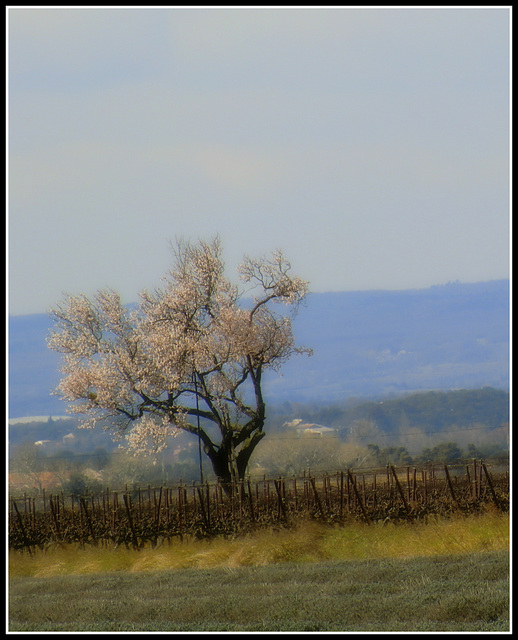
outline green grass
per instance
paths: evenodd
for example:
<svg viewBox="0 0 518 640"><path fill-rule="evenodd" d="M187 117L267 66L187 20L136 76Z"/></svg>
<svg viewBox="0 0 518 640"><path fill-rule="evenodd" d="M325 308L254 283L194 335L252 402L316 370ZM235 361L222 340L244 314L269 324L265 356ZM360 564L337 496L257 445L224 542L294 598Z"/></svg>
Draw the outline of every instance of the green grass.
<svg viewBox="0 0 518 640"><path fill-rule="evenodd" d="M507 552L486 552L473 555L438 556L429 558L325 562L232 568L190 569L132 573L126 572L41 578L13 577L10 588L10 631L350 631L504 631L509 629L509 569Z"/></svg>
<svg viewBox="0 0 518 640"><path fill-rule="evenodd" d="M223 539L178 541L138 551L126 549L60 547L33 555L9 553L9 596L10 630L37 631L242 631L247 630L278 631L315 630L344 631L500 631L509 629L509 515L492 512L465 518L431 518L427 522L378 525L352 523L339 528L308 521L291 530L263 530L231 540Z"/></svg>

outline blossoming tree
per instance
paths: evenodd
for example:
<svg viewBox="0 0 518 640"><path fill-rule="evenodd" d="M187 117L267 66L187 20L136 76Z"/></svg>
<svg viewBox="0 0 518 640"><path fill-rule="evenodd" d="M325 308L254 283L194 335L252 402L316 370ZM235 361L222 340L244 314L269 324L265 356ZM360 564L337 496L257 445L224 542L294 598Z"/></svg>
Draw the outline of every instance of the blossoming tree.
<svg viewBox="0 0 518 640"><path fill-rule="evenodd" d="M216 238L209 242L177 242L174 265L165 277L163 288L141 292L138 308L130 309L121 304L120 296L112 290L100 290L91 301L85 295L66 296L63 302L51 311L55 326L48 339L49 347L63 354L62 377L56 392L69 403L69 412L84 414L83 427L102 426L125 438L130 448L140 452L160 452L166 445L166 437L184 430L199 438L217 476L227 490L231 482L243 478L252 453L264 435L265 409L262 387L263 373L269 369L276 369L292 355L311 351L294 346L290 314L274 310L274 303L285 303L293 314L307 293L307 282L290 274L291 266L279 250L268 259L253 260L247 257L239 268L241 278L248 285L246 305L243 293L225 277L220 240Z"/></svg>

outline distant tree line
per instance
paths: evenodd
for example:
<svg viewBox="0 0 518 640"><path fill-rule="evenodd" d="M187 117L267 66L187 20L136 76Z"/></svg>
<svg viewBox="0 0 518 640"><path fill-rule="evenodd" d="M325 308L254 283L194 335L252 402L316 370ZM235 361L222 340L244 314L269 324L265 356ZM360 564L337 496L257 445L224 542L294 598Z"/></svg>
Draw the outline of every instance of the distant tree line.
<svg viewBox="0 0 518 640"><path fill-rule="evenodd" d="M394 398L383 398L367 401L359 399L349 399L344 405L318 406L301 406L295 407L285 404L283 409L292 412L296 410L300 413L299 417L308 422L314 422L346 431L347 425L360 420L367 420L375 423L379 430L388 433L396 432L403 424L435 431L439 431L452 425L463 427L476 423L492 428L498 427L509 421L509 392L491 387L485 387L478 389L464 389L449 391L435 391L419 392Z"/></svg>
<svg viewBox="0 0 518 640"><path fill-rule="evenodd" d="M295 418L336 428L341 436L345 437L350 426L363 420L375 424L378 431L391 434L408 425L429 431L438 432L453 425L460 428L476 424L492 429L509 422L509 392L489 387L467 390L421 392L399 397L374 400L349 399L342 405L310 405L286 403L271 407L268 418L274 431L280 431L284 422ZM64 436L71 432L75 435L74 449L85 453L101 446L109 450L117 447L107 433L93 430L77 429L77 419L57 420L50 418L43 422L9 425L9 441L11 448L19 444L44 440L61 441Z"/></svg>
<svg viewBox="0 0 518 640"><path fill-rule="evenodd" d="M420 465L428 462L452 464L472 458L485 459L508 455L509 393L491 388L445 392L428 392L376 401L353 402L341 407L322 407L282 406L271 412L272 429L270 435L258 448L249 469L251 475L283 476L298 475L309 469L316 472L332 472L342 468L377 467L387 465ZM37 489L42 485L46 473L50 472L63 491L80 494L87 486L91 489L105 485L115 486L170 483L199 481L200 467L196 439L187 434L173 440L154 462L144 456L129 455L120 450L107 434L94 430L76 428L76 420L49 420L43 422L10 425L9 471L26 477L27 485ZM285 426L285 422L297 417L308 422L334 427L336 431L329 435L303 435ZM212 469L206 463L203 469L205 480L213 480Z"/></svg>
<svg viewBox="0 0 518 640"><path fill-rule="evenodd" d="M421 465L430 462L434 463L455 464L472 458L483 459L508 455L508 451L499 445L477 447L473 444L469 444L465 449L461 449L456 442L443 442L431 448L424 448L420 454L412 456L404 446L381 448L373 443L366 446L370 454L370 458L374 466L382 466L386 464L403 465Z"/></svg>

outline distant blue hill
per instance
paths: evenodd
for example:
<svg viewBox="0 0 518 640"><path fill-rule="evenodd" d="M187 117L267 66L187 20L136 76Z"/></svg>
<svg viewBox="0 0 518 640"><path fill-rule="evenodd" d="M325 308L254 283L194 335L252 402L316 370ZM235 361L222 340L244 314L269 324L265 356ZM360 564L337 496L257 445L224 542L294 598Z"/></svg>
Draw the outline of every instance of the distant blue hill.
<svg viewBox="0 0 518 640"><path fill-rule="evenodd" d="M424 390L472 389L488 386L509 391L509 280L468 284L454 283L422 289L399 291L370 291L310 294L294 321L296 343L314 349L313 357L297 356L284 365L280 375L271 372L265 376L265 398L271 403L294 402L324 404L346 401L350 397L389 396ZM66 405L49 392L58 384L60 355L47 349L46 338L53 323L46 314L9 317L9 418L64 415Z"/></svg>

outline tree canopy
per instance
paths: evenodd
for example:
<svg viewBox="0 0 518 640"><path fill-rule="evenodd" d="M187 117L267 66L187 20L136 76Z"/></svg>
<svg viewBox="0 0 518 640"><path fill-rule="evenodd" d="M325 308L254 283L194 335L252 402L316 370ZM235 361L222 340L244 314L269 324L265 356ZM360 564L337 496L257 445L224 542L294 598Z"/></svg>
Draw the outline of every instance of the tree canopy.
<svg viewBox="0 0 518 640"><path fill-rule="evenodd" d="M92 427L100 424L126 440L135 451L161 451L166 444L166 438L179 430L190 432L199 438L217 476L226 484L243 477L253 450L264 436L265 406L262 389L263 372L280 367L294 353L311 352L294 345L291 317L308 292L308 283L291 274L291 266L281 251L274 252L270 258L253 259L246 257L238 269L241 279L248 288L243 292L226 277L220 240L194 243L178 241L174 250L174 265L163 279L164 287L142 292L136 309L123 306L119 295L112 290L101 290L91 299L84 295L68 295L51 313L55 326L48 339L49 347L63 354L62 377L56 392L69 403L69 411L86 416L81 426ZM275 303L284 303L292 313L281 312L274 308Z"/></svg>

